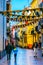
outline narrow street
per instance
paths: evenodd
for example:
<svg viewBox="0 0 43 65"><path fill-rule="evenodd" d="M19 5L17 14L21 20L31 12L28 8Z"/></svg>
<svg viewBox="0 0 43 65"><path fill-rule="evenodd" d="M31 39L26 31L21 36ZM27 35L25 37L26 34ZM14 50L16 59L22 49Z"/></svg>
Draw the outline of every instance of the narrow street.
<svg viewBox="0 0 43 65"><path fill-rule="evenodd" d="M43 57L41 57L41 53L40 52L42 51L38 51L37 56L39 57L35 58L34 59L34 54L33 50L29 49L26 49L18 48L17 58L16 63L16 65L43 65ZM7 58L5 57L1 60L0 61L0 65L8 65ZM9 65L15 65L14 53L12 52L11 56L11 60Z"/></svg>
<svg viewBox="0 0 43 65"><path fill-rule="evenodd" d="M43 65L43 0L0 0L0 65Z"/></svg>

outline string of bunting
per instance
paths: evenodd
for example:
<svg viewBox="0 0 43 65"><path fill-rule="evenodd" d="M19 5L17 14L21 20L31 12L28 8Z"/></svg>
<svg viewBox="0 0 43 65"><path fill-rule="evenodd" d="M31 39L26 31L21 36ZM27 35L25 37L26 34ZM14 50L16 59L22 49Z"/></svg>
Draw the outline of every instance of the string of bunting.
<svg viewBox="0 0 43 65"><path fill-rule="evenodd" d="M12 10L4 11L0 11L0 14L7 16L7 19L13 21L11 20L18 21L26 20L30 21L31 20L32 22L33 18L34 18L38 17L43 16L43 8L37 8L33 9L29 9L19 10L10 11ZM25 11L27 11L27 12L31 11L31 13L33 16L27 16L25 15ZM19 12L22 12L21 16L20 14L19 16ZM12 15L12 19L11 17ZM24 12L24 13L23 14L23 12ZM33 13L34 14L32 14L32 13Z"/></svg>
<svg viewBox="0 0 43 65"><path fill-rule="evenodd" d="M18 21L21 22L22 20L22 22L26 20L26 21L30 21L40 19L38 18L43 18L41 14L40 17L34 16L22 16L19 18L11 18L7 16L7 19L13 21L11 20L18 22ZM26 17L26 18L25 19L25 17Z"/></svg>
<svg viewBox="0 0 43 65"><path fill-rule="evenodd" d="M33 8L21 10L13 10L15 11L10 10L4 11L0 11L0 14L4 13L2 14L9 13L13 13L18 12L29 11L34 11L38 10L43 11L43 7L39 7L41 8L37 8L31 9Z"/></svg>
<svg viewBox="0 0 43 65"><path fill-rule="evenodd" d="M8 11L0 11L0 14L7 16L7 18L8 20L14 20L14 21L24 21L27 20L27 21L32 21L32 20L39 20L40 18L43 18L43 7L42 8L35 8L35 9L14 10L14 11L8 10ZM29 11L31 11L31 15L33 13L33 15L32 16L26 16L24 15L25 11L29 12ZM23 24L19 26L16 26L16 27L22 27L22 26L26 26L32 23L32 22L27 24ZM21 15L18 15L21 12L23 13ZM11 18L11 16L14 17L14 18ZM26 18L26 17L28 17ZM39 17L41 17L39 18ZM17 17L16 16L17 16ZM16 18L15 18L16 17Z"/></svg>
<svg viewBox="0 0 43 65"><path fill-rule="evenodd" d="M16 25L13 27L15 28L21 28L34 24L38 22L39 22L37 18L37 21L32 22L34 21L30 22L27 23L29 24L24 23L26 24ZM41 17L40 19L42 19Z"/></svg>
<svg viewBox="0 0 43 65"><path fill-rule="evenodd" d="M43 12L43 7L41 8L30 9L18 10L13 10L15 11L10 10L4 11L0 11L0 14L7 16L11 16L15 16L15 14L19 14L21 11L23 15L23 11L24 12L28 11L27 12L31 11L32 14L33 10L36 15L38 14L39 16L39 11ZM14 12L14 15L13 14Z"/></svg>

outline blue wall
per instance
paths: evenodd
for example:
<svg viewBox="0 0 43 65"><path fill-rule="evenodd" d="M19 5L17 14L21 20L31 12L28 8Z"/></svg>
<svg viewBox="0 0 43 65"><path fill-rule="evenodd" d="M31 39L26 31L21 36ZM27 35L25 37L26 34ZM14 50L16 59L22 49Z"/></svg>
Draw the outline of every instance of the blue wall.
<svg viewBox="0 0 43 65"><path fill-rule="evenodd" d="M0 14L0 50L1 52L4 48L5 50L5 44L6 32L6 17L4 15ZM0 0L0 11L5 11L6 9L6 0Z"/></svg>

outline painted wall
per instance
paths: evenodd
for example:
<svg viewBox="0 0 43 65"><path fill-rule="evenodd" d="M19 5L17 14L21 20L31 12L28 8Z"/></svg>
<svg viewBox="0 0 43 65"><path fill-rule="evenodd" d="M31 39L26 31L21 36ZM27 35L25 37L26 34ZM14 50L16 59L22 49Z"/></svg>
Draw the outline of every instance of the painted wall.
<svg viewBox="0 0 43 65"><path fill-rule="evenodd" d="M33 0L31 4L31 8L37 8L42 1L43 0Z"/></svg>
<svg viewBox="0 0 43 65"><path fill-rule="evenodd" d="M26 26L26 30L27 38L27 42L28 43L24 43L24 46L27 44L27 46L31 44L32 46L33 42L33 35L31 35L31 32L32 28L36 28L33 26L37 26L39 24L37 23L33 25ZM33 0L33 2L31 4L31 8L37 8L41 2L41 0L40 1L39 3L39 0ZM36 38L34 35L34 42L39 40L38 34L36 32ZM22 43L19 44L23 45ZM38 4L37 5L37 3L38 3ZM21 22L21 24L22 24L22 23ZM39 36L40 36L40 35L39 34Z"/></svg>

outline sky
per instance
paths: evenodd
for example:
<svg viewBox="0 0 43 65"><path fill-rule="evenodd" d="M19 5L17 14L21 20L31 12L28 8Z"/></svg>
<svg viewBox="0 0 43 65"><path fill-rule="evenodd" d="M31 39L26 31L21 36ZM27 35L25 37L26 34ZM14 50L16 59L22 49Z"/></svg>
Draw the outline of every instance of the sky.
<svg viewBox="0 0 43 65"><path fill-rule="evenodd" d="M25 9L23 8L29 6L32 1L33 0L11 0L11 9L14 10L20 10Z"/></svg>
<svg viewBox="0 0 43 65"><path fill-rule="evenodd" d="M11 10L21 10L25 8L23 7L28 7L32 1L33 0L11 0ZM13 21L12 23L10 20L10 24L11 26L15 24L19 24L19 23L15 21L16 22Z"/></svg>

